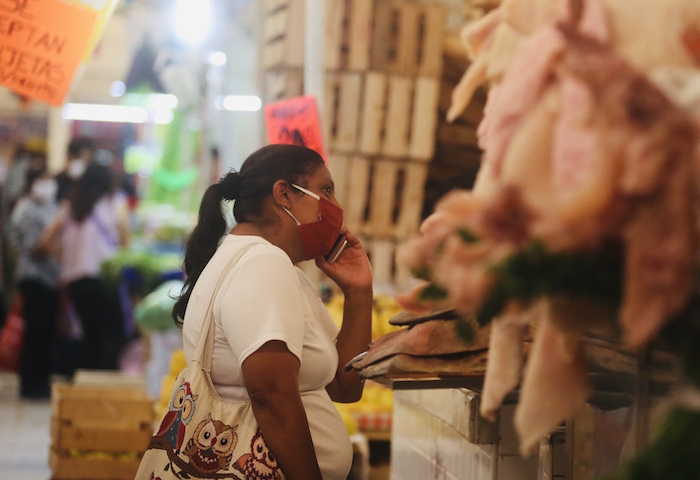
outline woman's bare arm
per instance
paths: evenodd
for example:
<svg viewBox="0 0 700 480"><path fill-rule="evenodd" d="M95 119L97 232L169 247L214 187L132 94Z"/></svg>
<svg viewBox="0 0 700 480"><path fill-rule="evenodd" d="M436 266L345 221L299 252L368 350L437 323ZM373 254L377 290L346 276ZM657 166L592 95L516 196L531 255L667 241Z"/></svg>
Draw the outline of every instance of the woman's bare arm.
<svg viewBox="0 0 700 480"><path fill-rule="evenodd" d="M265 344L242 363L242 373L258 425L270 450L275 456L287 480L321 480L321 475L314 449L306 415L299 391L299 376L300 362L287 348L286 343L279 341L270 341Z"/></svg>
<svg viewBox="0 0 700 480"><path fill-rule="evenodd" d="M60 257L61 245L60 236L65 224L65 218L60 212L49 225L45 228L34 249L34 253L37 255L48 255L56 258Z"/></svg>
<svg viewBox="0 0 700 480"><path fill-rule="evenodd" d="M316 260L316 265L330 277L341 289L345 297L344 302L343 322L336 343L339 360L335 378L326 388L332 400L337 402L348 403L357 401L362 397L363 383L356 371L345 372L344 365L357 355L367 349L371 340L372 302L373 304L372 271L365 251L357 237L345 228L341 231L348 239L348 246L335 263L329 264L321 258Z"/></svg>

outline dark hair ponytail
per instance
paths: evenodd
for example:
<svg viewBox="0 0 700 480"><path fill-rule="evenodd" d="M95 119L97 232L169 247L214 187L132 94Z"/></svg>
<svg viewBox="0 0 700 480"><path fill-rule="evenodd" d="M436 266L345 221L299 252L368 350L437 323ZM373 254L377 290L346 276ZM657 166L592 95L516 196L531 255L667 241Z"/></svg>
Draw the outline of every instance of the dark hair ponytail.
<svg viewBox="0 0 700 480"><path fill-rule="evenodd" d="M172 311L172 316L176 323L181 326L185 310L193 288L207 263L215 253L221 238L226 232L226 222L221 211L220 203L222 199L220 184L213 184L206 189L201 202L198 215L198 222L187 241L185 247L184 269L186 276L181 296L177 300Z"/></svg>
<svg viewBox="0 0 700 480"><path fill-rule="evenodd" d="M87 167L82 175L77 181L68 196L71 216L76 222L81 223L90 216L94 207L102 197L108 196L113 194L115 185L112 175L107 168L97 163L90 163Z"/></svg>
<svg viewBox="0 0 700 480"><path fill-rule="evenodd" d="M284 179L291 183L298 183L306 176L314 173L324 162L318 153L307 148L295 145L269 145L256 151L245 160L239 172L231 171L217 184L211 185L205 192L200 205L198 222L186 243L184 265L186 277L182 292L173 307L172 316L177 325L181 325L193 289L204 268L216 251L222 236L226 233L226 222L221 209L221 201L235 199L233 213L238 223L262 219L265 200L272 192L272 187L277 180Z"/></svg>

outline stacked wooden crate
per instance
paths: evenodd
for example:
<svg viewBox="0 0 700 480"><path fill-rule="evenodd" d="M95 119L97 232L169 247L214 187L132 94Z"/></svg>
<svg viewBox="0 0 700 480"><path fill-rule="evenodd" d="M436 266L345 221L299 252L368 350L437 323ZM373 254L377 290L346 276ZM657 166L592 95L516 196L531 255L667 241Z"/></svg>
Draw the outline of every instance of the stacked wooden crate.
<svg viewBox="0 0 700 480"><path fill-rule="evenodd" d="M304 42L304 30L305 0L264 0L262 3L263 17L261 37L261 53L260 58L265 103L295 97L303 94Z"/></svg>
<svg viewBox="0 0 700 480"><path fill-rule="evenodd" d="M470 0L464 3L464 15L467 22L476 20L480 18L490 11L500 6L502 0Z"/></svg>
<svg viewBox="0 0 700 480"><path fill-rule="evenodd" d="M460 39L459 30L446 33L444 45L442 78L438 111L438 122L434 155L426 182L424 204L429 211L433 210L435 204L449 191L455 189L468 189L473 186L480 164L482 152L478 145L476 132L482 119L487 92L485 87L479 88L475 93L470 103L461 115L448 124L446 115L451 103L451 95L470 64L466 48Z"/></svg>
<svg viewBox="0 0 700 480"><path fill-rule="evenodd" d="M410 277L409 273L396 269L394 262L395 246L417 230L422 216L423 195L428 166L434 153L441 76L445 12L441 5L407 0L329 0L326 4L326 85L323 120L331 170L336 181L336 196L345 209L347 226L362 237L372 262L376 285L402 287Z"/></svg>
<svg viewBox="0 0 700 480"><path fill-rule="evenodd" d="M147 447L153 432L154 411L153 402L143 387L55 384L52 393L52 409L50 465L53 480L93 480L97 479L130 480L134 478L141 458Z"/></svg>

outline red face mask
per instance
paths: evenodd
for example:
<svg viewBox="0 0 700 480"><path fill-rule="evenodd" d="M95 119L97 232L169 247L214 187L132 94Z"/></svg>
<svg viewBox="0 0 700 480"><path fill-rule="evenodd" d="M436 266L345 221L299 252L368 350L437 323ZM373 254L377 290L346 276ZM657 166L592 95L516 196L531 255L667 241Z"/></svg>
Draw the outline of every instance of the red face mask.
<svg viewBox="0 0 700 480"><path fill-rule="evenodd" d="M293 187L314 198L319 200L319 220L311 223L301 224L285 207L285 211L294 219L297 224L304 251L304 260L309 260L324 256L330 252L340 232L343 221L343 210L339 207L324 198L302 187L292 184Z"/></svg>

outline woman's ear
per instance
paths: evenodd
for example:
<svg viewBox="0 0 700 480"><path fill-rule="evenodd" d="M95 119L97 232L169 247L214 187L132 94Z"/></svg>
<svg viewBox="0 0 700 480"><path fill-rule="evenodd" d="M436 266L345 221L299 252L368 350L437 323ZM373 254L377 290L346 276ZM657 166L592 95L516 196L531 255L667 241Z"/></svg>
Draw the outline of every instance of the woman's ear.
<svg viewBox="0 0 700 480"><path fill-rule="evenodd" d="M282 179L275 182L273 186L272 193L275 203L288 209L291 208L291 200L292 188L290 184L285 180Z"/></svg>

